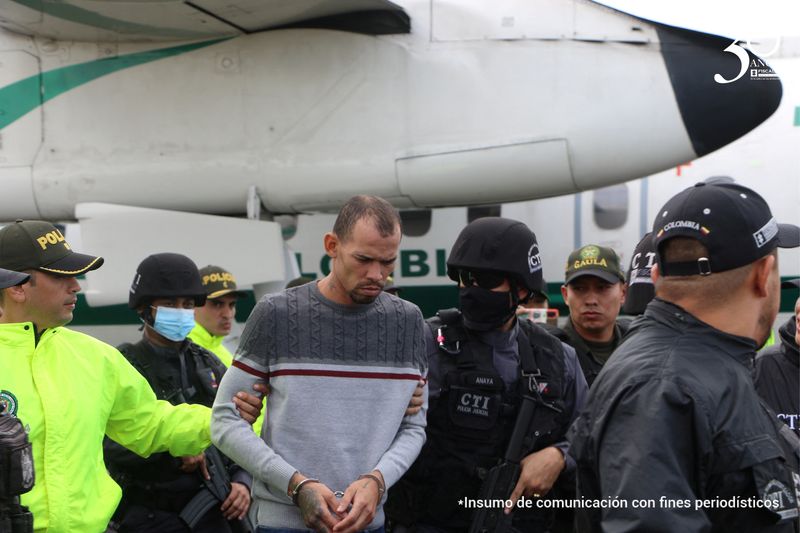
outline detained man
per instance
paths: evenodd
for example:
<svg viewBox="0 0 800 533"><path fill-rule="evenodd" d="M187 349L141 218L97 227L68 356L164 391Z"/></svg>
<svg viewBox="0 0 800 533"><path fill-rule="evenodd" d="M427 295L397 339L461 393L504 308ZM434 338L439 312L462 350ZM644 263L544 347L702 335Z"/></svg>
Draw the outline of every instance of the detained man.
<svg viewBox="0 0 800 533"><path fill-rule="evenodd" d="M423 318L417 307L382 290L394 267L401 237L401 224L398 212L385 200L372 196L355 196L343 206L330 233L322 241L331 262L331 273L321 280L263 297L249 318L232 366L223 378L213 410L212 429L213 439L218 448L254 475L252 514L261 533L307 530L342 533L383 531L384 517L382 506L385 489L395 483L416 458L425 439L425 409L410 417L405 411L416 385L426 371ZM240 390L248 390L259 380L267 381L271 389L261 439L240 420L227 397Z"/></svg>

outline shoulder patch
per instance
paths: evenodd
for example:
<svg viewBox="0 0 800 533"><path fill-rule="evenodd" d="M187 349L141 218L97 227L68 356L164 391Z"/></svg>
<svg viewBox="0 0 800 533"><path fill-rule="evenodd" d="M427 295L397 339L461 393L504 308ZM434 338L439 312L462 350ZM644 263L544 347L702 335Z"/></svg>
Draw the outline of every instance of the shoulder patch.
<svg viewBox="0 0 800 533"><path fill-rule="evenodd" d="M18 402L16 396L8 390L0 390L0 413L4 413L9 414L16 417L18 410Z"/></svg>

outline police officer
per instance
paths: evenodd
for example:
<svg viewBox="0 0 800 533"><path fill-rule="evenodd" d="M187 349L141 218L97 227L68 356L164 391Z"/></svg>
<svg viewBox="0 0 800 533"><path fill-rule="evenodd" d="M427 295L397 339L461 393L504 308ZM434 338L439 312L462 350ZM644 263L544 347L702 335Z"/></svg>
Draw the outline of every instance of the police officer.
<svg viewBox="0 0 800 533"><path fill-rule="evenodd" d="M20 221L0 228L0 267L25 273L24 278L14 277L0 291L0 304L4 311L0 321L0 403L8 414L18 417L26 425L33 448L35 477L34 488L20 498L33 514L35 530L89 532L104 531L119 500L120 490L107 473L103 464L102 445L104 433L142 455L167 450L177 455L198 453L209 445L209 409L196 405L172 406L156 398L147 382L112 346L65 327L72 319L80 286L75 277L103 265L103 258L74 252L61 231L46 221Z"/></svg>
<svg viewBox="0 0 800 533"><path fill-rule="evenodd" d="M189 338L198 345L214 353L228 368L232 361L232 355L222 342L226 336L230 334L236 314L236 302L245 294L237 290L236 280L230 272L218 266L208 265L200 270L201 281L207 299L204 304L196 307L194 313L196 325L189 334Z"/></svg>
<svg viewBox="0 0 800 533"><path fill-rule="evenodd" d="M211 406L216 395L218 384L226 368L216 356L186 338L194 326L194 310L205 303L206 295L197 267L189 258L179 254L161 253L149 256L139 264L130 292L129 306L137 312L143 323L143 338L135 344L122 344L119 349L131 363L148 381L158 397L175 405L189 403ZM108 440L105 445L107 466L123 487L123 497L116 518L123 532L158 532L189 531L185 523L198 517L189 516L189 504L203 486L203 478L208 476L204 455L174 458L165 454L155 454L144 460ZM190 531L218 532L230 531L227 521L244 517L249 506L250 474L228 461L226 465L231 478L231 492L221 505L214 505Z"/></svg>
<svg viewBox="0 0 800 533"><path fill-rule="evenodd" d="M797 325L800 321L800 298L796 299L793 314L779 329L779 342L760 351L755 361L754 382L759 394L776 413L777 418L783 422L800 437L800 329ZM800 278L783 282L782 288L800 288Z"/></svg>
<svg viewBox="0 0 800 533"><path fill-rule="evenodd" d="M646 307L655 295L655 290L651 275L652 267L657 263L657 254L653 244L652 233L648 232L642 238L634 249L626 276L627 284L627 290L622 310L625 314L637 316L643 314Z"/></svg>
<svg viewBox="0 0 800 533"><path fill-rule="evenodd" d="M187 338L197 345L216 355L226 368L231 366L233 356L224 344L225 337L230 334L235 318L237 301L244 296L244 292L238 290L235 278L230 272L218 266L209 265L199 270L201 282L206 295L205 304L195 307L194 313L195 325L189 334ZM253 430L259 435L263 426L263 415L261 413L253 425ZM267 397L270 388L263 382L256 385L255 390Z"/></svg>
<svg viewBox="0 0 800 533"><path fill-rule="evenodd" d="M565 273L565 284L560 288L565 303L569 308L569 319L562 329L549 329L552 333L575 349L585 377L590 387L606 361L621 342L629 323L628 319L617 319L626 294L625 281L616 252L611 248L590 244L573 251L568 257Z"/></svg>
<svg viewBox="0 0 800 533"><path fill-rule="evenodd" d="M586 409L571 430L572 450L578 464L578 493L585 498L615 504L577 511L587 531L794 532L798 517L797 484L798 452L797 437L776 421L755 392L751 375L755 350L766 341L778 310L780 288L777 247L800 247L800 227L776 223L766 202L755 192L735 184L699 184L675 195L656 214L653 231L659 261L653 268L656 296L640 318L633 322L625 341L602 370L591 389Z"/></svg>
<svg viewBox="0 0 800 533"><path fill-rule="evenodd" d="M544 498L565 468L573 468L564 434L583 404L587 388L574 351L531 321L515 317L517 306L528 299L541 286L542 268L536 236L521 222L489 216L472 222L459 235L447 260L448 276L459 283L459 309L442 310L427 322L431 329L425 337L429 360L429 407L426 443L418 459L389 497L393 521L412 526L418 531L465 531L472 521L472 512L464 502L478 497L483 477L504 455L524 395L535 395L540 391L543 400L555 408L536 415L542 426L530 428L529 438L536 431L537 437L525 451L520 479L506 497L515 502L521 497ZM552 517L547 512L523 510L514 513L514 526L522 531L546 531Z"/></svg>

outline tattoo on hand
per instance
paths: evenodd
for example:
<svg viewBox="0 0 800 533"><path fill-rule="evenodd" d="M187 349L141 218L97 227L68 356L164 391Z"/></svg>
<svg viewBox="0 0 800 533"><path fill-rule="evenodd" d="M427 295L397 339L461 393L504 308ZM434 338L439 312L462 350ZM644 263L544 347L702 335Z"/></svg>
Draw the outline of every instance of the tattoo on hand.
<svg viewBox="0 0 800 533"><path fill-rule="evenodd" d="M302 518L308 527L316 527L321 520L322 514L324 511L323 501L319 498L317 496L315 492L310 490L301 490L298 495L298 506L300 509Z"/></svg>

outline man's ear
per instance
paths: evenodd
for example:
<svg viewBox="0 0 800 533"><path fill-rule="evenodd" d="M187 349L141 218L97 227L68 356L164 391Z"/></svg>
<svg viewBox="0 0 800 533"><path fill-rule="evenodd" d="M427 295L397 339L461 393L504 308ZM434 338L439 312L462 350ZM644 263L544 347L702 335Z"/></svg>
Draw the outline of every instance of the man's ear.
<svg viewBox="0 0 800 533"><path fill-rule="evenodd" d="M774 255L770 254L758 260L753 266L750 278L752 287L758 297L765 297L769 295L769 281L770 275L775 267L775 263L776 259Z"/></svg>
<svg viewBox="0 0 800 533"><path fill-rule="evenodd" d="M20 304L24 303L26 301L27 297L23 284L10 287L5 289L5 299Z"/></svg>
<svg viewBox="0 0 800 533"><path fill-rule="evenodd" d="M340 242L337 236L333 232L329 232L324 235L323 243L325 252L332 259L337 257Z"/></svg>
<svg viewBox="0 0 800 533"><path fill-rule="evenodd" d="M568 306L567 299L567 285L565 284L564 283L561 287L561 291L562 297L566 305L567 304Z"/></svg>
<svg viewBox="0 0 800 533"><path fill-rule="evenodd" d="M651 279L652 280L654 284L656 284L658 280L662 277L660 273L660 268L657 262L656 262L651 269L650 273Z"/></svg>

